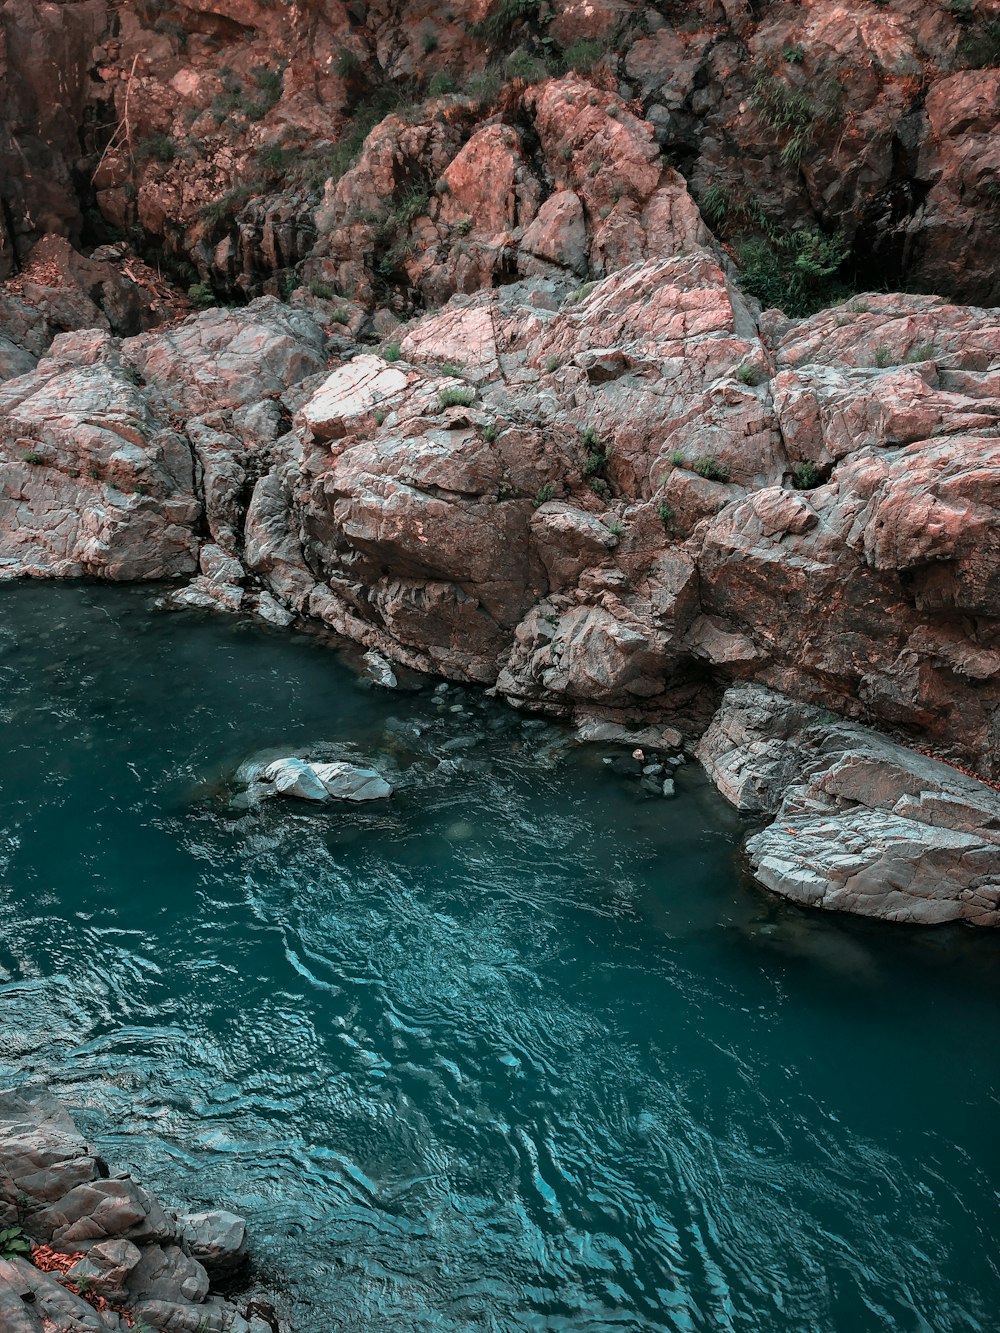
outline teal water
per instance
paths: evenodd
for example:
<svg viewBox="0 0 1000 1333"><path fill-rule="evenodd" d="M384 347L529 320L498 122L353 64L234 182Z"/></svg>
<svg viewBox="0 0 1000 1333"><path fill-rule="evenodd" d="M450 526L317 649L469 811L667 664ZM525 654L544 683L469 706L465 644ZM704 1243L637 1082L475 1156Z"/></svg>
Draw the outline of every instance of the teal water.
<svg viewBox="0 0 1000 1333"><path fill-rule="evenodd" d="M0 589L0 1081L47 1085L66 1097L112 1163L135 1170L168 1202L235 1208L250 1218L256 1261L283 1280L297 1333L442 1331L861 1330L997 1330L999 1302L1000 940L968 930L919 932L803 912L779 905L739 877L736 820L691 765L681 770L675 802L649 799L603 764L604 751L566 748L563 734L463 690L390 695L365 689L328 645L216 618L151 614L149 590L12 584ZM389 804L325 812L277 801L252 814L227 811L222 779L242 759L265 747L296 747L333 741L391 771L400 788Z"/></svg>

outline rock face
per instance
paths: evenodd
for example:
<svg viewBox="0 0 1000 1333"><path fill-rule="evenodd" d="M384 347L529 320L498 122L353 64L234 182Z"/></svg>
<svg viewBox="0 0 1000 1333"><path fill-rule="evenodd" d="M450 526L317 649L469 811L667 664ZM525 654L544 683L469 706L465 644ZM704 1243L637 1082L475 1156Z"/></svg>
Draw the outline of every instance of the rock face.
<svg viewBox="0 0 1000 1333"><path fill-rule="evenodd" d="M806 905L918 925L963 920L980 926L1000 926L1000 794L964 774L855 725L833 719L758 685L731 688L696 752L718 787L737 808L774 821L747 840L746 850L754 874L769 890Z"/></svg>
<svg viewBox="0 0 1000 1333"><path fill-rule="evenodd" d="M1000 773L1000 451L1000 315L921 296L866 296L797 321L754 309L736 290L719 255L681 227L658 233L663 255L633 261L578 289L575 277L534 276L450 300L442 310L398 328L384 356L317 321L318 310L265 297L240 310L211 310L122 341L103 331L59 335L36 368L0 386L0 559L4 573L191 579L172 599L181 605L255 611L274 625L312 616L388 661L492 686L524 707L702 732L726 684L748 679L933 747L990 777Z"/></svg>
<svg viewBox="0 0 1000 1333"><path fill-rule="evenodd" d="M245 1226L240 1218L225 1212L179 1215L166 1211L139 1183L124 1175L111 1177L104 1162L89 1149L64 1108L52 1098L11 1091L0 1092L0 1226L18 1226L34 1240L68 1257L61 1265L40 1258L38 1268L25 1258L0 1259L0 1325L6 1333L104 1333L131 1328L142 1320L147 1327L189 1333L273 1333L276 1326L255 1314L244 1317L233 1303L211 1293L212 1281L237 1271L245 1256Z"/></svg>
<svg viewBox="0 0 1000 1333"><path fill-rule="evenodd" d="M961 301L996 302L999 41L997 0L949 6L906 0L854 10L837 0L777 0L763 8L734 0L703 0L686 7L560 0L541 6L461 0L433 11L412 0L358 6L343 0L276 5L270 0L167 0L121 8L101 0L1 0L0 81L8 93L0 115L0 277L15 271L45 232L91 243L139 231L146 245L225 295L275 294L296 276L366 301L387 282L436 302L519 273L605 271L647 255L663 225L699 228L668 163L677 164L709 223L729 241L777 238L803 224L833 235L862 281L944 291Z"/></svg>

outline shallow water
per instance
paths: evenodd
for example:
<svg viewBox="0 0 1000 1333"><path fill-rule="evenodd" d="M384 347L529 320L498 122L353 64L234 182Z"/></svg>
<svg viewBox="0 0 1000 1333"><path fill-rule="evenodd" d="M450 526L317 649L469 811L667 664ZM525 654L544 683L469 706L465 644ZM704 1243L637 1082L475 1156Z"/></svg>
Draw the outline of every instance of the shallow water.
<svg viewBox="0 0 1000 1333"><path fill-rule="evenodd" d="M569 750L558 728L533 724L467 690L390 695L365 689L326 644L217 618L151 614L149 590L8 584L0 597L0 1080L46 1084L65 1096L106 1155L174 1203L230 1206L250 1218L256 1260L285 1281L297 1332L439 1330L996 1330L999 1299L1000 940L966 930L919 932L799 912L767 898L738 875L739 824L691 765L680 771L676 801L649 799L606 767L601 749ZM227 812L225 778L248 754L323 740L391 769L400 788L389 804L323 812L282 801L245 815Z"/></svg>

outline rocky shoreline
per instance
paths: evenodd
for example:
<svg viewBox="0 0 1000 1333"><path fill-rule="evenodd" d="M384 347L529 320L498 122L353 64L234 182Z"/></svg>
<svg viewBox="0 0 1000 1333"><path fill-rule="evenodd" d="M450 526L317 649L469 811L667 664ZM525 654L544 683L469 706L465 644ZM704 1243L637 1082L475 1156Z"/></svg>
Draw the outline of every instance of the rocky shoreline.
<svg viewBox="0 0 1000 1333"><path fill-rule="evenodd" d="M66 1108L52 1097L28 1091L0 1091L0 1327L7 1333L118 1333L130 1329L162 1329L166 1333L288 1333L266 1299L234 1301L216 1293L219 1284L229 1288L246 1265L246 1227L243 1219L224 1211L187 1214L171 1212L127 1173L114 1173L81 1136Z"/></svg>
<svg viewBox="0 0 1000 1333"><path fill-rule="evenodd" d="M459 6L421 39L429 69L444 34L449 68L499 80L489 94L427 87L408 109L374 113L395 77L422 89L412 55L419 33L408 7L369 6L363 31L347 9L292 5L290 36L256 0L202 0L164 15L111 16L99 2L62 53L75 78L71 118L89 115L88 58L121 119L136 80L151 103L134 113L148 156L113 136L91 175L99 209L164 238L198 270L189 300L119 241L80 253L67 180L26 178L0 289L0 576L172 581L163 604L252 614L277 627L318 623L364 648L387 681L400 666L489 688L521 709L665 737L662 744L710 753L729 691L753 684L782 696L811 737L819 709L993 782L1000 778L1000 310L929 295L872 291L838 300L836 226L854 238L856 272L905 245L885 276L930 283L962 300L993 299L986 267L996 211L974 206L989 172L997 72L953 13L904 30L894 12L848 24L828 0L754 16L744 4L708 4L693 25L619 5ZM957 825L924 815L914 847L967 919L996 924L992 789L982 786ZM321 158L321 192L295 186L206 213L203 150L232 171L324 125L347 155ZM867 894L816 889L751 844L760 877L774 888L858 911L871 906ZM12 113L28 125L52 69L26 52ZM859 815L850 845L892 883L905 828L891 857ZM847 138L815 113L831 74L856 119ZM912 185L906 217L869 214L891 195L890 159ZM966 236L967 272L932 257L925 238ZM911 802L949 782L897 756ZM594 59L545 63L582 22ZM860 124L878 193L865 197L851 151ZM799 842L816 864L845 835L842 824ZM52 18L13 0L0 8L6 26L16 7L32 32ZM771 287L754 277L752 244L771 246ZM163 141L185 121L201 128L189 153ZM882 916L931 920L905 892ZM215 52L225 46L242 70L217 76ZM794 139L792 110L809 106L808 135ZM249 303L197 310L217 292ZM984 163L974 189L961 183L971 158ZM57 160L68 152L63 125L50 141ZM752 180L764 204L754 213L743 188ZM791 148L809 158L787 181ZM803 217L803 188L822 228Z"/></svg>
<svg viewBox="0 0 1000 1333"><path fill-rule="evenodd" d="M315 302L262 298L241 309L211 310L126 340L98 328L56 334L35 366L0 383L0 576L188 580L165 603L253 614L278 627L316 621L363 646L387 681L395 664L488 687L519 707L632 733L654 727L666 745L696 747L731 687L750 682L780 693L802 722L818 708L886 732L990 779L998 775L1000 556L1000 401L990 348L1000 348L1000 312L959 308L928 297L872 296L797 322L753 310L732 286L707 237L682 254L628 264L579 294L551 275L452 300L441 312L414 321L378 351L329 330ZM966 919L994 925L1000 869L994 794L983 784L956 826L923 814L915 843L901 827L890 857L880 841L883 820L855 821L850 844L884 892L833 890L786 871L787 852L751 854L758 879L801 900L904 920ZM797 844L816 866L837 855L845 828L825 826ZM893 897L900 862L924 861L926 887ZM914 801L922 790L913 762L896 757ZM16 297L25 323L47 308L41 296L33 306ZM869 364L872 345L893 348L887 366Z"/></svg>

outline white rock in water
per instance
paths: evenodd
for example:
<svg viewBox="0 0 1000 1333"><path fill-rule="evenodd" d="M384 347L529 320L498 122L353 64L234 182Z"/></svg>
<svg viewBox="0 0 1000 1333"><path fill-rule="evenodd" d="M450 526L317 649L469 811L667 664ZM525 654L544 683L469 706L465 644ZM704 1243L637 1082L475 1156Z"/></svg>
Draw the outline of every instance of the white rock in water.
<svg viewBox="0 0 1000 1333"><path fill-rule="evenodd" d="M345 762L333 762L313 765L313 771L331 797L342 800L361 801L384 799L392 794L392 786L375 770L358 767Z"/></svg>
<svg viewBox="0 0 1000 1333"><path fill-rule="evenodd" d="M397 689L398 681L390 663L383 655L373 648L364 654L364 660L366 664L366 676L376 685L389 689Z"/></svg>
<svg viewBox="0 0 1000 1333"><path fill-rule="evenodd" d="M279 793L307 800L322 801L328 800L330 794L312 766L299 758L289 757L275 761L267 766L262 775L265 781L272 782Z"/></svg>

